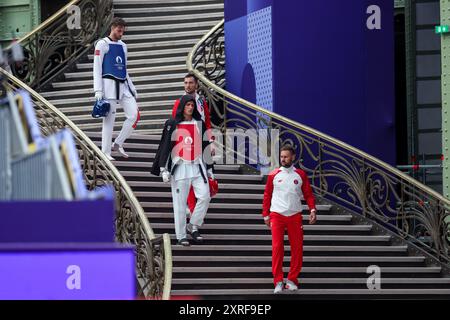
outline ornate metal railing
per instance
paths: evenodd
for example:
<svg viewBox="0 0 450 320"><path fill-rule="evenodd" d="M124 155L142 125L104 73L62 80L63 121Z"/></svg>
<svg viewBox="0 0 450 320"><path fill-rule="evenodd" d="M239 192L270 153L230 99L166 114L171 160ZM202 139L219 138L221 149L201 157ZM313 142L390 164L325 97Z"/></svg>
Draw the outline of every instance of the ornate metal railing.
<svg viewBox="0 0 450 320"><path fill-rule="evenodd" d="M362 215L382 225L440 261L445 267L450 267L449 244L450 228L450 200L382 161L327 135L258 106L234 95L224 90L225 61L224 40L224 21L217 25L196 44L188 56L187 63L188 69L196 74L200 80L202 89L211 104L213 113L217 113L216 118L221 119L221 123L215 126L223 132L230 128L251 129L258 130L262 128L279 130L279 141L281 145L289 143L296 147L296 164L306 171L310 178L316 195L351 211Z"/></svg>
<svg viewBox="0 0 450 320"><path fill-rule="evenodd" d="M116 201L115 205L116 215L115 221L116 241L123 243L135 245L137 276L139 290L138 294L147 298L158 299L169 299L170 295L172 274L172 259L170 238L168 233L156 238L141 206L124 178L92 141L71 121L45 99L17 78L0 68L0 79L5 76L3 83L5 87L14 90L20 88L29 92L35 105L37 119L44 135L49 135L63 128L68 128L72 131L79 151L81 163L86 183L90 189L105 184L112 184L116 191Z"/></svg>
<svg viewBox="0 0 450 320"><path fill-rule="evenodd" d="M72 0L65 6L26 36L20 39L19 42L24 49L25 61L19 65L14 64L10 66L12 74L32 88L39 89L54 78L72 62L83 56L86 52L99 37L103 35L108 27L113 15L112 8L113 0Z"/></svg>

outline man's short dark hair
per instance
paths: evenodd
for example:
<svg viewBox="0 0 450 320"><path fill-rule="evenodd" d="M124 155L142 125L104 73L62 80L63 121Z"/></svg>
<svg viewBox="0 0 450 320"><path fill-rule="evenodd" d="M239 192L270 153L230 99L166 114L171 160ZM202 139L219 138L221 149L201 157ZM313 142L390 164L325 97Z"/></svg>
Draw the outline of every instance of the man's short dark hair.
<svg viewBox="0 0 450 320"><path fill-rule="evenodd" d="M287 145L282 146L280 150L280 154L283 151L290 151L291 153L291 154L295 155L295 150L292 145L287 144Z"/></svg>
<svg viewBox="0 0 450 320"><path fill-rule="evenodd" d="M119 17L114 17L111 23L111 28L119 26L126 27L126 23L125 20Z"/></svg>
<svg viewBox="0 0 450 320"><path fill-rule="evenodd" d="M184 79L192 77L195 81L196 83L198 82L198 78L193 73L189 72L189 73L185 75Z"/></svg>

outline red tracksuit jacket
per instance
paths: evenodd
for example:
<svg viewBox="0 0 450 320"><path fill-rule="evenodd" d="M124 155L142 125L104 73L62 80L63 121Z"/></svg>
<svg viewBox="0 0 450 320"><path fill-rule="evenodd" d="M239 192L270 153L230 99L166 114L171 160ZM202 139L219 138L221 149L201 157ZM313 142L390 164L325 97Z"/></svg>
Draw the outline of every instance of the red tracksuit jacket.
<svg viewBox="0 0 450 320"><path fill-rule="evenodd" d="M263 210L262 214L264 217L269 216L271 210L280 214L290 216L294 211L301 212L301 205L300 198L302 193L310 210L315 209L315 200L307 175L303 170L294 168L290 170L283 170L279 168L271 172L268 177L265 189L263 203ZM274 192L274 182L277 186L278 192ZM283 177L283 180L278 178Z"/></svg>

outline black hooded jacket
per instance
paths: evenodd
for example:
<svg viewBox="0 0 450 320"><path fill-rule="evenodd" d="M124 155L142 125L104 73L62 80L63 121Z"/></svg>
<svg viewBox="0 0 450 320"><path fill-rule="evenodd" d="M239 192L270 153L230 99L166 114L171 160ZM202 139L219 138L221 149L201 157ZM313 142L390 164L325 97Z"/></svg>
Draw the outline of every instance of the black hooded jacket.
<svg viewBox="0 0 450 320"><path fill-rule="evenodd" d="M183 115L185 106L188 101L193 101L195 106L195 98L191 95L185 95L181 97L175 118L171 118L165 123L161 139L151 171L152 175L160 176L160 168L165 167L168 162L168 169L173 176L177 166L176 164L172 169L172 160L171 158L172 150L176 143L176 141L171 141L172 134L176 129L178 124L184 121L184 117ZM210 143L209 141L203 141L203 137L205 136L206 128L205 122L201 118L200 114L196 108L194 108L193 115L193 119L202 123L202 154ZM206 174L202 168L201 164L199 164L203 179L207 183ZM213 167L208 164L203 159L203 163L206 165L206 169Z"/></svg>

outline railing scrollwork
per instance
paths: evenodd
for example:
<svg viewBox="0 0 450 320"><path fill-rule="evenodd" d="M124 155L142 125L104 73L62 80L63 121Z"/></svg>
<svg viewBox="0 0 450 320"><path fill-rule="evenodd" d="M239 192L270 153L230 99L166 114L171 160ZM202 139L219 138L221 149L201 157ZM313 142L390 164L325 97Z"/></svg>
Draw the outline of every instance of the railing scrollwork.
<svg viewBox="0 0 450 320"><path fill-rule="evenodd" d="M71 63L83 56L86 52L99 37L103 35L109 26L113 13L112 8L113 0L72 0L51 17L30 33L18 41L23 47L25 60L19 64L12 64L10 67L12 74L32 88L39 89L48 83ZM79 7L79 12L69 10L73 6ZM79 23L71 25L72 20ZM73 16L79 13L79 16Z"/></svg>

